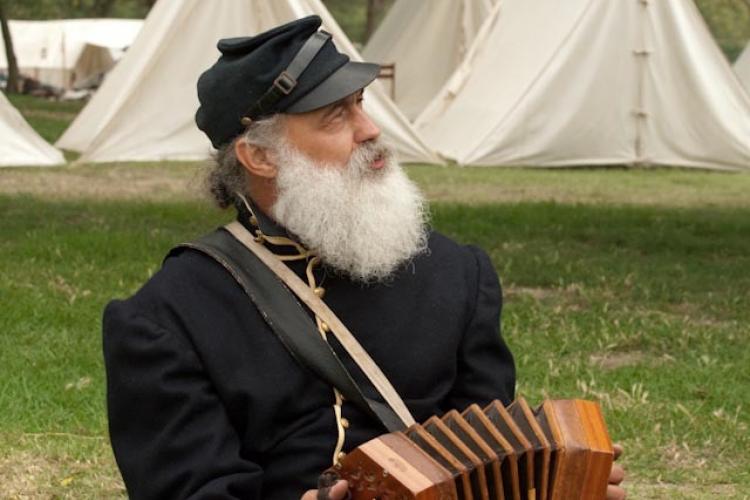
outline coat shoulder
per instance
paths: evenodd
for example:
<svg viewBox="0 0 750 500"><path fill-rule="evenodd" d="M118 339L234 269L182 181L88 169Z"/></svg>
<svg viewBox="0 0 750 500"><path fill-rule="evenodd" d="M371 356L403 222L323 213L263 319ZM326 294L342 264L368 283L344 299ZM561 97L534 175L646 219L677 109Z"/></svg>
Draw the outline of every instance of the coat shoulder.
<svg viewBox="0 0 750 500"><path fill-rule="evenodd" d="M497 280L497 276L489 256L484 250L474 245L461 244L441 233L432 230L430 234L427 258L436 266L440 266L443 272L462 272L468 280L480 276L488 276Z"/></svg>
<svg viewBox="0 0 750 500"><path fill-rule="evenodd" d="M181 249L170 254L164 261L161 268L148 279L132 296L110 302L105 310L105 317L115 313L130 316L141 316L162 325L175 316L171 315L165 316L168 312L174 313L195 307L211 307L212 303L220 304L228 294L235 296L240 288L223 267L211 258L197 251L189 249Z"/></svg>

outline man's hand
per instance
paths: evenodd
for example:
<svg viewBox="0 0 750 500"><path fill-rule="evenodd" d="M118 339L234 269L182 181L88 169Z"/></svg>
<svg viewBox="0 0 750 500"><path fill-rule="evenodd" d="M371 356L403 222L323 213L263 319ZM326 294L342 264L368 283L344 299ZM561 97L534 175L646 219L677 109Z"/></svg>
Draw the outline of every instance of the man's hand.
<svg viewBox="0 0 750 500"><path fill-rule="evenodd" d="M607 500L622 500L626 498L626 492L620 485L625 476L625 472L622 466L616 463L614 463L611 470L609 478L609 484L607 488ZM621 455L623 451L622 445L617 444L613 444L614 452L614 459L617 460Z"/></svg>
<svg viewBox="0 0 750 500"><path fill-rule="evenodd" d="M301 498L301 500L344 500L349 498L348 487L348 482L345 480L338 480L332 487L319 490L308 490Z"/></svg>

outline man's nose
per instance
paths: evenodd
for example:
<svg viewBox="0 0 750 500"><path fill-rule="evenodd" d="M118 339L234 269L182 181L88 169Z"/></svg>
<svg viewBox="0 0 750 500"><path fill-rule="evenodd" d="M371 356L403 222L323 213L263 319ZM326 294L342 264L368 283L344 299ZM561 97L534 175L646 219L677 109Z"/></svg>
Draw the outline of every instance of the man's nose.
<svg viewBox="0 0 750 500"><path fill-rule="evenodd" d="M381 132L379 128L362 108L357 108L356 120L355 139L356 143L362 143L379 138Z"/></svg>

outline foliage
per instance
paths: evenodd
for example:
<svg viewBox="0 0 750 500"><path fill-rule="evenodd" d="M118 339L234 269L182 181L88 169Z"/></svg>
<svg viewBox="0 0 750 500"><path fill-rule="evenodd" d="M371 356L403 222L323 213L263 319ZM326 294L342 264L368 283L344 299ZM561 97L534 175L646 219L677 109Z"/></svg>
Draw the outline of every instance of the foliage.
<svg viewBox="0 0 750 500"><path fill-rule="evenodd" d="M33 128L49 143L54 143L62 134L85 104L85 101L74 101L60 102L38 98L30 96L17 94L8 94L8 98L14 106L18 109Z"/></svg>
<svg viewBox="0 0 750 500"><path fill-rule="evenodd" d="M106 17L144 18L153 4L154 0L26 0L22 2L12 2L8 5L9 9L9 17L15 19L58 19L73 18Z"/></svg>
<svg viewBox="0 0 750 500"><path fill-rule="evenodd" d="M324 3L339 24L353 42L361 46L366 43L366 30L367 0L323 0ZM375 24L382 20L390 6L395 0L386 0L382 2L382 8L379 12L375 13Z"/></svg>
<svg viewBox="0 0 750 500"><path fill-rule="evenodd" d="M730 61L734 61L750 39L750 1L746 0L696 0L698 6L718 43Z"/></svg>
<svg viewBox="0 0 750 500"><path fill-rule="evenodd" d="M9 17L17 19L45 19L91 17L113 17L144 18L154 0L26 0L22 2L7 2L9 10ZM719 44L730 60L734 60L750 38L750 2L746 0L695 0ZM354 42L361 45L366 43L365 30L367 0L323 0L336 19ZM376 21L382 19L388 8L396 0L383 0L383 10L376 15Z"/></svg>

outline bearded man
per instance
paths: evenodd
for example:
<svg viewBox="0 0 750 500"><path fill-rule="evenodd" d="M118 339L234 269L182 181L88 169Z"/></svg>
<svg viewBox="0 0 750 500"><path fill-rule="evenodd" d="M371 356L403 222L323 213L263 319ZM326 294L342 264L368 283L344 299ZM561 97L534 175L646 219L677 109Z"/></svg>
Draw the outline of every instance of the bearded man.
<svg viewBox="0 0 750 500"><path fill-rule="evenodd" d="M237 207L239 222L315 291L356 337L389 380L418 422L446 411L498 399L507 404L514 398L515 376L512 356L499 334L500 286L488 256L477 248L461 246L428 228L425 201L379 137L380 131L363 110L364 89L379 73L376 65L352 62L338 52L327 34L318 30L321 20L313 15L250 38L220 40L221 58L198 80L200 107L195 120L219 152L208 182L219 207ZM348 485L342 480L326 493L312 491L320 474L358 445L385 432L384 424L319 377L274 334L268 312L253 304L225 265L188 245L172 251L159 271L129 300L111 302L104 314L104 340L111 442L130 497L136 499L207 498L281 499L326 497L344 499ZM319 317L308 311L319 332L369 400L384 401ZM273 300L284 301L266 290Z"/></svg>

